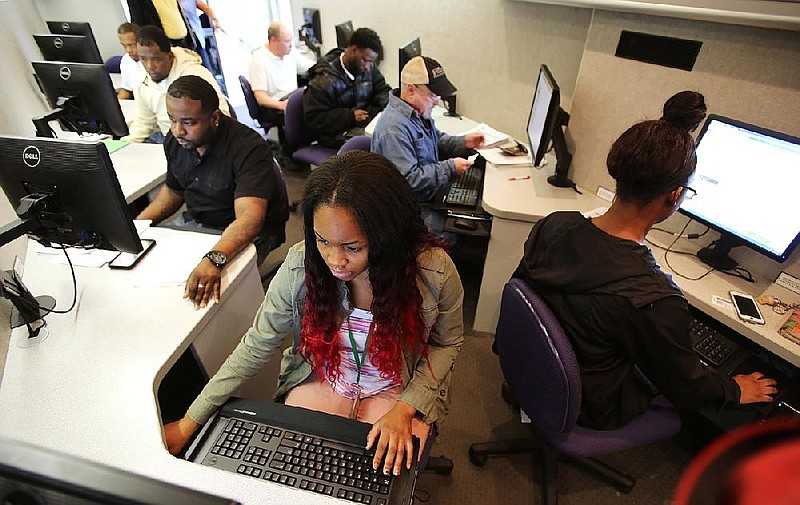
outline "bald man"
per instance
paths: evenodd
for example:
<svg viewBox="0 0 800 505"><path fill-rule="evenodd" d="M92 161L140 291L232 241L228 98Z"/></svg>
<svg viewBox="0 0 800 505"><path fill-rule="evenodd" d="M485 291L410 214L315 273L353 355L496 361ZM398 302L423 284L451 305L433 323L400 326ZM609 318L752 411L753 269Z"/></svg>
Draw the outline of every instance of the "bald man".
<svg viewBox="0 0 800 505"><path fill-rule="evenodd" d="M306 73L314 62L302 56L292 44L293 40L292 34L286 26L279 22L273 22L268 29L268 42L253 52L252 58L249 66L249 80L257 101L261 107L262 119L280 127L284 124L284 112L287 102L285 98L298 87L297 75Z"/></svg>

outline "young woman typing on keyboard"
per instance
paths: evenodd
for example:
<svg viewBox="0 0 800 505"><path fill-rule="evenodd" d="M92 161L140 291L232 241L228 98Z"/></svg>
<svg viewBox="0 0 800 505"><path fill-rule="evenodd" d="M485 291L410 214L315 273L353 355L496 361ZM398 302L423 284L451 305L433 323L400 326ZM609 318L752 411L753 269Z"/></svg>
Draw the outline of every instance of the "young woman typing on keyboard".
<svg viewBox="0 0 800 505"><path fill-rule="evenodd" d="M463 289L455 267L437 239L427 232L410 187L392 164L377 154L355 151L332 158L309 174L302 203L306 240L293 246L272 282L251 329L180 420L164 426L169 451L176 455L211 414L278 352L284 339L291 336L293 344L283 354L276 398L292 405L355 418L374 425L365 444L375 449L374 466L395 474L412 463L412 433L425 443L432 422L442 419L447 410L447 393L454 361L463 343L462 299Z"/></svg>

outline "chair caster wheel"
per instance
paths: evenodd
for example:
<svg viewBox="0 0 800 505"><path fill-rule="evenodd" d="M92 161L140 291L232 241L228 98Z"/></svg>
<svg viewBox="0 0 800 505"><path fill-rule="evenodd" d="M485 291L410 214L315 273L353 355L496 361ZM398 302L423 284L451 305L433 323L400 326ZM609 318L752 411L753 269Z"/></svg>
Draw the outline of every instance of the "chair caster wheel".
<svg viewBox="0 0 800 505"><path fill-rule="evenodd" d="M470 462L474 465L479 467L483 467L487 462L488 456L484 454L478 453L471 446L468 453Z"/></svg>

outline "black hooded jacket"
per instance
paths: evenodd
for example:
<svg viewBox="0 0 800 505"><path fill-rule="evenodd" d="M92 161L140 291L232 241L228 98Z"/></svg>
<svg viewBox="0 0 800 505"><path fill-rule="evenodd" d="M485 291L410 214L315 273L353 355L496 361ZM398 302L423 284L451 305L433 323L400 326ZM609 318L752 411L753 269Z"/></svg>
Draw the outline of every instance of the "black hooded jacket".
<svg viewBox="0 0 800 505"><path fill-rule="evenodd" d="M345 72L340 60L343 49L332 49L309 70L309 84L303 97L304 119L306 124L314 133L321 144L337 148L343 141L336 136L353 127L364 127L387 105L391 88L386 83L377 65L373 64L370 70L355 75L355 80L351 80ZM369 120L361 122L356 122L353 111L357 108L365 110L369 113Z"/></svg>
<svg viewBox="0 0 800 505"><path fill-rule="evenodd" d="M648 248L635 242L608 235L577 212L558 212L538 221L526 241L523 259L513 276L523 279L544 298L562 325L572 344L581 369L583 391L579 425L597 429L613 429L623 425L645 410L654 393L652 387L641 377L640 372L677 407L692 409L704 406L718 408L738 404L739 388L733 379L705 368L693 350L689 329L690 316L687 301L669 276L660 269Z"/></svg>

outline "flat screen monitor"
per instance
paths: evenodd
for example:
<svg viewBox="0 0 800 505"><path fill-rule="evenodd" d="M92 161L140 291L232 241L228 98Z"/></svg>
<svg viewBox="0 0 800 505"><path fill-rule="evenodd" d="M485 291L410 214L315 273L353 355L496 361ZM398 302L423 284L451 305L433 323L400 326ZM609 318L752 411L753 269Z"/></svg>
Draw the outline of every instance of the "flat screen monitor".
<svg viewBox="0 0 800 505"><path fill-rule="evenodd" d="M552 142L557 161L555 175L549 177L547 182L558 187L574 187L574 183L568 178L568 172L572 157L567 148L562 128L568 123L569 116L560 106L560 89L552 74L546 65L541 65L539 71L535 87L527 125L527 132L532 160L535 166L541 167L544 157Z"/></svg>
<svg viewBox="0 0 800 505"><path fill-rule="evenodd" d="M784 262L800 241L800 218L797 209L797 189L800 185L800 139L784 134L717 115L709 115L698 138L696 149L697 159L697 170L688 185L697 192L693 199L684 199L679 210L690 217L720 232L720 238L715 244L698 252L698 256L707 264L723 270L736 268L736 262L729 257L730 248L745 245L778 262Z"/></svg>
<svg viewBox="0 0 800 505"><path fill-rule="evenodd" d="M47 21L46 23L51 34L62 35L81 35L91 39L91 45L96 53L96 57L100 63L101 57L93 32L89 23L87 22L59 21Z"/></svg>
<svg viewBox="0 0 800 505"><path fill-rule="evenodd" d="M337 47L343 49L347 48L350 38L354 31L352 21L348 20L335 26L336 35L337 41Z"/></svg>
<svg viewBox="0 0 800 505"><path fill-rule="evenodd" d="M403 46L399 49L398 86L402 84L400 76L405 65L413 58L417 56L422 56L421 45L420 39L417 37Z"/></svg>
<svg viewBox="0 0 800 505"><path fill-rule="evenodd" d="M85 36L73 35L35 34L33 36L45 60L50 61L57 61L81 63L92 63L99 64L103 63L100 57L96 47L93 47L93 41Z"/></svg>
<svg viewBox="0 0 800 505"><path fill-rule="evenodd" d="M59 119L64 130L91 133L105 133L120 137L128 134L128 128L109 75L104 65L98 64L65 63L60 62L31 62L40 85L53 111L33 121L37 126L37 132L40 136L52 136L52 129L47 135L39 129L46 129L48 120Z"/></svg>
<svg viewBox="0 0 800 505"><path fill-rule="evenodd" d="M9 504L125 504L232 505L238 502L95 463L87 460L0 436L0 503Z"/></svg>
<svg viewBox="0 0 800 505"><path fill-rule="evenodd" d="M50 139L0 136L0 185L12 206L26 225L24 232L45 245L59 244L87 248L97 248L135 253L142 251L142 244L136 231L105 144Z"/></svg>

